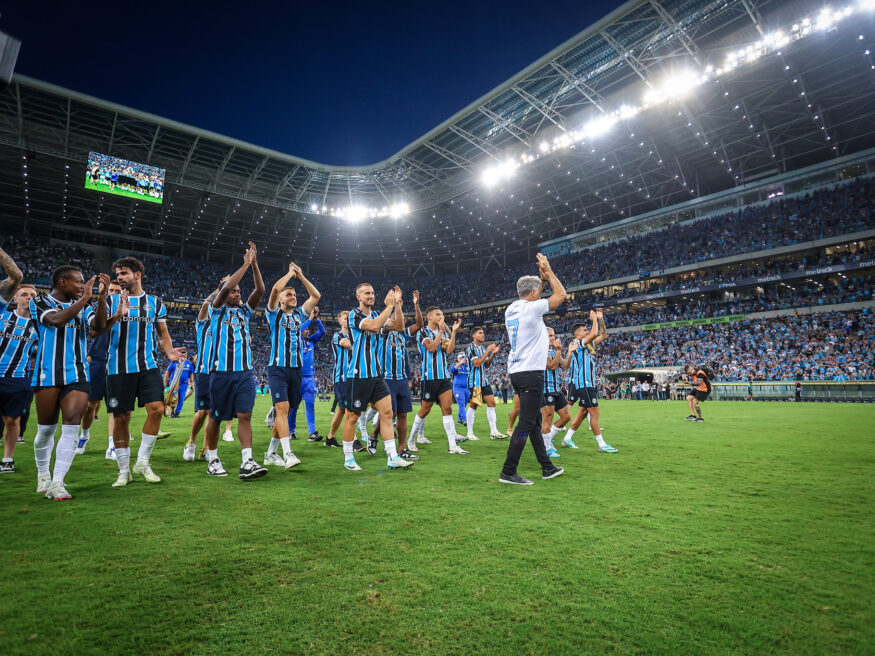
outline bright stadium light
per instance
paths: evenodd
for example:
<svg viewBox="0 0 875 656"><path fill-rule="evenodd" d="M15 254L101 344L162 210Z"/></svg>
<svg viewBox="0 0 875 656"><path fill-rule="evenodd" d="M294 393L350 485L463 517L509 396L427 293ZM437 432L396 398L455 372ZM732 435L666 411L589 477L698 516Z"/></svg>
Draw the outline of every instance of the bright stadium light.
<svg viewBox="0 0 875 656"><path fill-rule="evenodd" d="M705 81L705 77L690 70L685 70L673 74L665 78L645 94L644 101L646 105L655 105L660 103L685 97Z"/></svg>
<svg viewBox="0 0 875 656"><path fill-rule="evenodd" d="M392 205L389 209L389 216L394 219L400 218L409 214L409 205L406 203L399 203Z"/></svg>
<svg viewBox="0 0 875 656"><path fill-rule="evenodd" d="M590 121L584 126L582 131L585 138L590 139L597 138L607 133L613 128L617 121L615 117L607 115L597 118Z"/></svg>
<svg viewBox="0 0 875 656"><path fill-rule="evenodd" d="M512 177L519 166L519 162L511 159L508 159L486 168L481 175L481 180L486 187L491 187L504 180L508 180Z"/></svg>

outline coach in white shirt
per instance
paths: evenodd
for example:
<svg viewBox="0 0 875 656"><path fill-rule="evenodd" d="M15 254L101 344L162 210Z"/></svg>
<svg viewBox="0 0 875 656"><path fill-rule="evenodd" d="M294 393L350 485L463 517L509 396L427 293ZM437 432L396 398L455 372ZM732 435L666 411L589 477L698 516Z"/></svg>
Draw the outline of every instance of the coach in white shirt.
<svg viewBox="0 0 875 656"><path fill-rule="evenodd" d="M531 442L545 479L553 478L562 474L565 469L554 465L547 454L540 432L541 408L544 390L544 373L546 368L549 345L548 332L543 320L544 315L560 306L566 299L566 291L552 270L546 257L539 253L537 259L540 276L522 276L517 283L518 300L513 302L505 311L505 323L511 347L508 359L508 371L511 383L520 400L518 422L511 439L499 482L520 485L532 485L531 481L518 474L517 467L529 435L535 435ZM553 292L549 299L540 299L544 281L549 284Z"/></svg>

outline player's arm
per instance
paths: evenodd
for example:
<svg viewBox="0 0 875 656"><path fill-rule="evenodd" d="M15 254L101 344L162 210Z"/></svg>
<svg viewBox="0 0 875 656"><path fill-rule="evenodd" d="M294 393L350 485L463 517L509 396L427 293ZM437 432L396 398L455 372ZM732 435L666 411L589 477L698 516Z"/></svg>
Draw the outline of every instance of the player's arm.
<svg viewBox="0 0 875 656"><path fill-rule="evenodd" d="M598 336L593 340L593 344L597 345L604 341L607 337L606 325L602 310L596 310L596 315L598 324L599 332Z"/></svg>
<svg viewBox="0 0 875 656"><path fill-rule="evenodd" d="M239 284L243 277L246 271L251 266L251 255L249 248L244 255L244 264L229 277L216 296L210 305L215 309L221 308L226 302L231 289Z"/></svg>
<svg viewBox="0 0 875 656"><path fill-rule="evenodd" d="M481 357L473 358L469 358L470 361L473 368L477 368L487 362L487 356L488 348Z"/></svg>
<svg viewBox="0 0 875 656"><path fill-rule="evenodd" d="M415 313L415 323L408 327L408 334L411 336L415 335L425 325L419 302L419 294L418 290L414 290L413 295L413 301Z"/></svg>
<svg viewBox="0 0 875 656"><path fill-rule="evenodd" d="M290 263L288 272L276 282L272 288L268 301L267 308L268 310L273 311L277 309L279 300L279 296L282 291L288 284L291 279L295 277L298 268L294 263Z"/></svg>
<svg viewBox="0 0 875 656"><path fill-rule="evenodd" d="M309 341L314 344L321 340L326 333L326 329L320 319L316 318L316 331L311 335L308 338Z"/></svg>
<svg viewBox="0 0 875 656"><path fill-rule="evenodd" d="M180 356L180 350L173 347L172 340L166 325L166 322L162 321L158 321L156 324L156 328L160 344L162 349L170 360L174 362L178 360Z"/></svg>
<svg viewBox="0 0 875 656"><path fill-rule="evenodd" d="M599 327L598 322L595 311L590 311L590 319L592 322L591 331L584 337L582 341L584 345L588 344L594 340L598 335L598 331Z"/></svg>
<svg viewBox="0 0 875 656"><path fill-rule="evenodd" d="M98 274L98 299L96 313L92 324L91 335L98 335L106 332L108 323L106 297L110 279L107 274Z"/></svg>
<svg viewBox="0 0 875 656"><path fill-rule="evenodd" d="M361 321L359 327L360 330L371 332L379 332L391 315L395 308L396 298L396 292L394 289L389 291L385 299L386 306L382 313L375 318L366 318Z"/></svg>
<svg viewBox="0 0 875 656"><path fill-rule="evenodd" d="M309 295L308 299L303 303L302 308L306 314L310 314L321 298L321 294L309 279L306 278L301 269L292 263L295 268L295 276L299 279Z"/></svg>
<svg viewBox="0 0 875 656"><path fill-rule="evenodd" d="M350 350L351 350L352 346L352 345L349 339L345 337L342 337L338 342L339 346L345 349Z"/></svg>
<svg viewBox="0 0 875 656"><path fill-rule="evenodd" d="M455 348L456 340L457 333L462 323L461 319L457 319L454 323L451 332L450 338L445 350L448 354L453 352Z"/></svg>
<svg viewBox="0 0 875 656"><path fill-rule="evenodd" d="M486 353L486 360L485 362L486 366L490 366L495 356L501 347L498 343L494 343L487 348Z"/></svg>
<svg viewBox="0 0 875 656"><path fill-rule="evenodd" d="M86 281L82 295L78 300L66 308L60 309L50 309L43 312L37 319L47 325L54 327L59 327L66 324L80 313L89 303L93 293L93 287L97 278L96 274Z"/></svg>
<svg viewBox="0 0 875 656"><path fill-rule="evenodd" d="M558 349L556 349L552 358L548 358L547 365L547 370L557 370L560 366L562 362L561 347Z"/></svg>
<svg viewBox="0 0 875 656"><path fill-rule="evenodd" d="M257 259L257 249L254 243L250 240L251 261L254 283L254 290L250 295L247 302L250 308L254 308L258 306L265 292L265 285L260 270Z"/></svg>
<svg viewBox="0 0 875 656"><path fill-rule="evenodd" d="M421 342L426 349L429 353L434 353L439 349L441 342L441 334L439 333L434 339L427 337L422 339Z"/></svg>
<svg viewBox="0 0 875 656"><path fill-rule="evenodd" d="M203 302L198 313L198 321L205 321L209 315L209 307L217 297L225 283L229 278L229 276L223 276L217 289L212 292Z"/></svg>
<svg viewBox="0 0 875 656"><path fill-rule="evenodd" d="M569 345L567 353L565 357L562 361L561 366L563 369L567 369L570 367L570 363L574 352L581 346L577 340L573 340Z"/></svg>
<svg viewBox="0 0 875 656"><path fill-rule="evenodd" d="M396 302L392 317L389 322L386 323L388 328L395 331L403 332L405 328L404 324L403 305L403 300L400 288L396 285L395 289L396 293Z"/></svg>
<svg viewBox="0 0 875 656"><path fill-rule="evenodd" d="M553 271L547 258L539 252L536 257L538 266L542 279L549 283L552 290L552 295L547 299L550 311L554 310L560 306L566 300L567 296L566 290Z"/></svg>
<svg viewBox="0 0 875 656"><path fill-rule="evenodd" d="M8 276L0 283L0 298L5 301L10 301L20 285L23 279L23 274L21 270L10 256L0 247L0 264Z"/></svg>

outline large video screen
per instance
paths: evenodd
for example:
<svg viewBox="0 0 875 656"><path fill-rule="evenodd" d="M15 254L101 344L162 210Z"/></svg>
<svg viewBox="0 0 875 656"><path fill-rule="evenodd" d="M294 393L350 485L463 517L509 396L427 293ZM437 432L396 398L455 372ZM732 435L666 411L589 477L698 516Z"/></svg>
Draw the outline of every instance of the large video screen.
<svg viewBox="0 0 875 656"><path fill-rule="evenodd" d="M91 152L88 158L85 184L86 188L155 203L162 203L164 190L165 170L152 166L97 153Z"/></svg>

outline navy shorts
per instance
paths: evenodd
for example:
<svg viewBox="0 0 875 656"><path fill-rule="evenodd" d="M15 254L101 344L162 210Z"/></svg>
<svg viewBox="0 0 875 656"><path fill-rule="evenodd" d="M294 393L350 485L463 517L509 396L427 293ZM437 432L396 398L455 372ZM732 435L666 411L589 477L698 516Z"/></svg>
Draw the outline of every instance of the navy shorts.
<svg viewBox="0 0 875 656"><path fill-rule="evenodd" d="M348 409L349 384L347 380L340 382L335 382L333 386L335 396L338 402L338 407L342 410Z"/></svg>
<svg viewBox="0 0 875 656"><path fill-rule="evenodd" d="M196 411L209 410L210 408L210 374L198 373L195 376L195 403Z"/></svg>
<svg viewBox="0 0 875 656"><path fill-rule="evenodd" d="M14 418L26 416L32 397L31 382L29 378L0 378L0 416Z"/></svg>
<svg viewBox="0 0 875 656"><path fill-rule="evenodd" d="M553 407L555 411L559 411L569 406L569 404L564 394L560 391L556 392L545 392L541 407Z"/></svg>
<svg viewBox="0 0 875 656"><path fill-rule="evenodd" d="M579 407L588 408L598 407L598 392L597 388L591 387L578 387L580 388L575 388L571 395L572 402L577 401L579 406Z"/></svg>
<svg viewBox="0 0 875 656"><path fill-rule="evenodd" d="M106 379L106 391L108 411L113 414L122 414L134 411L135 403L140 407L144 407L147 403L164 402L164 387L162 377L158 369L150 369L145 371L108 375Z"/></svg>
<svg viewBox="0 0 875 656"><path fill-rule="evenodd" d="M89 401L93 402L98 401L103 401L106 396L106 362L92 361L89 365L89 373L91 386L91 390L89 396Z"/></svg>
<svg viewBox="0 0 875 656"><path fill-rule="evenodd" d="M406 378L401 380L386 380L386 384L389 390L390 396L392 403L392 409L394 413L404 414L412 411L412 405L409 382Z"/></svg>
<svg viewBox="0 0 875 656"><path fill-rule="evenodd" d="M347 410L359 416L366 409L369 404L373 404L390 395L386 381L378 377L371 377L367 378L349 379L348 409Z"/></svg>
<svg viewBox="0 0 875 656"><path fill-rule="evenodd" d="M297 368L276 366L269 366L267 370L269 385L273 404L281 402L288 402L290 407L296 409L299 407L302 397L302 378L301 369Z"/></svg>
<svg viewBox="0 0 875 656"><path fill-rule="evenodd" d="M438 402L441 395L448 391L452 391L452 383L447 379L438 379L436 380L426 380L422 382L422 400L426 402Z"/></svg>
<svg viewBox="0 0 875 656"><path fill-rule="evenodd" d="M239 414L251 413L253 409L256 395L255 388L255 380L251 371L244 372L214 372L209 375L210 403L210 417L217 421L224 421L231 420Z"/></svg>

